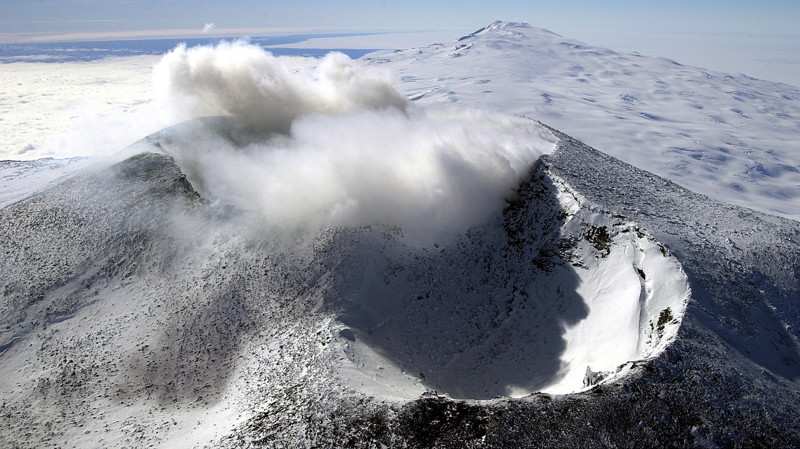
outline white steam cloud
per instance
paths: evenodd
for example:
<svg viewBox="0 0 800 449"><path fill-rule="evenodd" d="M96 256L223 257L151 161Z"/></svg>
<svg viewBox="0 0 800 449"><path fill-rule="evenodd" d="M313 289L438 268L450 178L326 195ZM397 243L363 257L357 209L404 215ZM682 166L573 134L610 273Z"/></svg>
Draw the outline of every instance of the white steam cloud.
<svg viewBox="0 0 800 449"><path fill-rule="evenodd" d="M246 125L259 132L288 132L291 124L297 117L315 112L332 113L361 109L377 109L390 107L405 108L406 100L395 88L391 77L381 72L364 70L344 54L332 53L322 59L318 67L312 72L293 72L276 57L257 46L241 41L219 43L216 47L206 46L187 48L183 44L167 54L154 70L156 95L170 103L177 105L186 116L231 115L238 122Z"/></svg>
<svg viewBox="0 0 800 449"><path fill-rule="evenodd" d="M205 194L247 209L260 211L268 222L298 226L319 226L383 224L401 226L408 234L425 242L440 239L482 223L499 210L540 154L553 150L555 138L544 128L530 120L451 107L421 108L409 104L394 86L393 77L336 53L325 56L313 70L293 71L259 47L236 41L215 47L177 48L166 56L154 70L156 91L188 117L223 115L231 117L233 128L253 133L247 140L233 138L230 130L183 128L183 135L161 142Z"/></svg>

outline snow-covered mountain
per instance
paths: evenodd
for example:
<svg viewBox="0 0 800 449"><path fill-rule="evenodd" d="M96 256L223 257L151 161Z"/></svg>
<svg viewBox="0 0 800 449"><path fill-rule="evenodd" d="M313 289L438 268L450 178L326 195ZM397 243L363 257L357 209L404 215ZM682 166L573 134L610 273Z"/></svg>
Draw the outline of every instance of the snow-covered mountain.
<svg viewBox="0 0 800 449"><path fill-rule="evenodd" d="M0 161L0 207L8 205L25 198L53 183L64 178L82 166L87 161L80 158L58 159L47 158L33 161L16 161L10 160Z"/></svg>
<svg viewBox="0 0 800 449"><path fill-rule="evenodd" d="M669 60L591 46L526 24L497 22L455 41L370 57L371 63L388 68L401 77L403 91L420 103L454 102L528 116L554 127L628 163L671 180L687 188L722 201L796 219L800 218L800 93L799 87L710 71Z"/></svg>
<svg viewBox="0 0 800 449"><path fill-rule="evenodd" d="M409 90L423 84L434 71L445 90L415 94L420 109L360 111L288 119L300 129L333 131L315 140L375 145L364 124L397 126L386 146L435 143L436 164L400 152L437 181L417 198L456 198L435 205L464 208L480 203L488 213L465 229L427 241L403 228L409 222L306 225L272 222L267 215L283 209L251 207L229 195L238 176L212 178L224 159L203 160L199 150L225 148L224 156L262 165L263 139L304 153L297 131L251 133L232 117L200 119L153 134L125 151L141 154L80 168L43 161L8 163L2 176L14 188L0 211L0 446L9 447L556 447L796 447L800 440L800 222L717 201L589 147L556 129L534 122L440 109L436 99L501 110L504 95L512 113L531 114L521 106L530 94L519 58L529 57L538 40L554 62L582 49L562 44L563 38L522 25L496 23L453 44L397 53L384 65L404 72ZM491 178L451 149L477 137L490 150L477 159L486 170L517 163L520 148L537 155L496 209L488 198L448 195L448 189L470 188L448 176L471 173L482 182ZM317 169L323 188L338 190L354 185ZM375 188L366 172L354 170L358 187ZM324 153L310 153L309 166L325 165ZM407 140L411 124L429 130ZM342 202L357 212L361 195ZM293 168L287 164L267 173L277 177ZM343 161L350 146L332 147ZM599 82L596 95L607 95L609 87ZM362 152L361 159L395 154ZM270 158L267 162L288 164L291 158ZM474 86L500 94L470 92ZM320 194L305 184L293 188ZM241 168L239 179L255 173Z"/></svg>

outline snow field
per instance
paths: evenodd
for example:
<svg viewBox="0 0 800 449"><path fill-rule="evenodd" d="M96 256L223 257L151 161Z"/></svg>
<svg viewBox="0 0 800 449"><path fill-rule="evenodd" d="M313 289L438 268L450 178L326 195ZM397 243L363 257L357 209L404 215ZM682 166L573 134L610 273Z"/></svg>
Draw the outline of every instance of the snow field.
<svg viewBox="0 0 800 449"><path fill-rule="evenodd" d="M796 219L800 214L800 140L800 91L798 87L709 71L666 59L596 47L521 23L496 23L453 42L365 57L374 65L392 70L402 81L401 89L417 103L453 103L526 116L543 122L625 162L671 180L691 190L728 203Z"/></svg>

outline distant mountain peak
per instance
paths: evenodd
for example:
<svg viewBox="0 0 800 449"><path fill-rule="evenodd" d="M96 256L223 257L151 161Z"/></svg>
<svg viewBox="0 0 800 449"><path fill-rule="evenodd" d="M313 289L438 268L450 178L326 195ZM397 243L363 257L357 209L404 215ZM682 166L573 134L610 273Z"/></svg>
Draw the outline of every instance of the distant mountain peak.
<svg viewBox="0 0 800 449"><path fill-rule="evenodd" d="M511 28L534 28L530 24L523 22L506 22L498 20L483 28L489 30L503 30Z"/></svg>

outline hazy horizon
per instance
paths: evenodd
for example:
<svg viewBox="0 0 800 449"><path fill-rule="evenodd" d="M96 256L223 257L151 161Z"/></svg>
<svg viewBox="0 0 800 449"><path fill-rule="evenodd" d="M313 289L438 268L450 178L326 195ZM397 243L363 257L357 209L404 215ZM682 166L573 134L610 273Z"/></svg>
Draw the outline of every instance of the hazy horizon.
<svg viewBox="0 0 800 449"><path fill-rule="evenodd" d="M594 45L621 51L637 51L643 54L671 58L681 63L734 74L741 73L758 78L800 86L800 33L795 25L800 21L800 4L774 1L758 2L705 2L635 3L616 1L597 3L578 0L527 4L511 1L500 1L489 4L473 1L399 4L359 1L337 4L318 2L258 5L242 0L222 3L175 0L169 2L112 0L108 1L82 0L23 2L0 0L4 16L0 21L0 43L40 40L59 41L150 38L154 37L247 36L335 33L371 33L369 37L316 40L313 45L324 45L328 48L372 48L401 49L451 41L497 20L522 22Z"/></svg>

